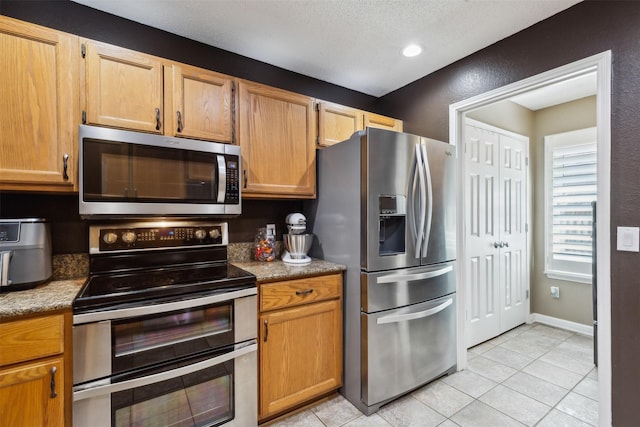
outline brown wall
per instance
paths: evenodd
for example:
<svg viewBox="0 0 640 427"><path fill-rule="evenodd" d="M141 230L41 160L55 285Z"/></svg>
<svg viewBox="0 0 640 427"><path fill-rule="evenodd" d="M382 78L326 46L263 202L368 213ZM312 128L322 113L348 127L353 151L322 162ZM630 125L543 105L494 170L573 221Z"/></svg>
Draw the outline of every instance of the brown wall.
<svg viewBox="0 0 640 427"><path fill-rule="evenodd" d="M612 414L614 426L637 426L640 412L637 402L640 393L640 337L636 327L640 321L640 254L616 251L616 226L640 226L640 141L640 1L584 1L554 16L398 90L382 98L380 104L382 112L403 119L406 131L444 140L449 140L448 106L453 103L607 50L612 50L611 147L611 269L612 323L611 328L612 350Z"/></svg>

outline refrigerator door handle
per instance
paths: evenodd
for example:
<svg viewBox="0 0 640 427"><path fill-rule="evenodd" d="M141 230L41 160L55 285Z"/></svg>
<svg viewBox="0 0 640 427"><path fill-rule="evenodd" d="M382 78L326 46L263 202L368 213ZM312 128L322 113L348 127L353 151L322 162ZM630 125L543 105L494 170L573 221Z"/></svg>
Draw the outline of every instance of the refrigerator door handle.
<svg viewBox="0 0 640 427"><path fill-rule="evenodd" d="M426 216L424 227L424 243L422 247L422 257L426 257L427 253L431 229L433 213L433 193L432 180L426 148L425 144L421 142L420 146L422 151L422 155L426 179L426 192L427 194L425 198Z"/></svg>
<svg viewBox="0 0 640 427"><path fill-rule="evenodd" d="M417 188L419 180L418 179L418 167L417 157L414 157L411 168L410 177L407 190L408 198L408 217L409 227L414 244L417 243L418 233L416 216ZM420 253L419 249L416 247L415 257L418 258Z"/></svg>
<svg viewBox="0 0 640 427"><path fill-rule="evenodd" d="M426 185L425 170L423 164L424 162L420 143L415 145L416 157L416 166L418 171L420 187L419 200L420 211L419 218L419 222L417 232L418 234L415 247L416 251L416 258L420 258L421 250L424 239L424 235L426 211Z"/></svg>
<svg viewBox="0 0 640 427"><path fill-rule="evenodd" d="M377 324L382 324L395 323L405 321L413 320L423 318L431 316L445 309L453 303L453 299L449 298L443 303L435 307L426 310L413 313L395 315L391 315L378 318L376 321Z"/></svg>
<svg viewBox="0 0 640 427"><path fill-rule="evenodd" d="M443 275L453 271L453 266L449 265L449 266L436 270L429 271L421 273L407 274L396 274L381 276L377 278L376 283L380 284L389 283L394 283L408 281L413 281L429 279Z"/></svg>

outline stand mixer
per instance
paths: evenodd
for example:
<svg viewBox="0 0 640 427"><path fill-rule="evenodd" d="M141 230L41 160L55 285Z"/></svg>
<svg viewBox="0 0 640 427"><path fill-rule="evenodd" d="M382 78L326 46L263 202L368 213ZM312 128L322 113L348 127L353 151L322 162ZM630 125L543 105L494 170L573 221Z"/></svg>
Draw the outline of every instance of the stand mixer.
<svg viewBox="0 0 640 427"><path fill-rule="evenodd" d="M288 264L297 265L304 265L310 263L311 259L307 254L313 242L313 234L306 233L306 217L300 213L290 213L285 220L289 233L283 235L283 239L286 250L282 257L282 261Z"/></svg>

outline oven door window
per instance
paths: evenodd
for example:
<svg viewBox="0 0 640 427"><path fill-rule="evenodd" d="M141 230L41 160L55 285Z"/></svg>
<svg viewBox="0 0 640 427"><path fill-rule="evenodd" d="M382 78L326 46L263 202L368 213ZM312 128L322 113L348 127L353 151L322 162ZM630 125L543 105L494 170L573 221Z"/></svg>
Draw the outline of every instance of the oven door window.
<svg viewBox="0 0 640 427"><path fill-rule="evenodd" d="M164 361L194 354L232 344L234 340L233 319L233 302L228 303L199 307L153 315L128 319L112 322L113 355L112 360L112 372L116 373L150 365Z"/></svg>
<svg viewBox="0 0 640 427"><path fill-rule="evenodd" d="M112 425L118 427L145 426L216 426L224 423L234 418L233 389L234 377L234 361L232 360L193 373L149 385L114 393L111 397Z"/></svg>
<svg viewBox="0 0 640 427"><path fill-rule="evenodd" d="M86 138L83 141L83 199L87 202L110 201L169 203L185 201L192 203L216 203L218 195L218 163L216 154L197 151L97 140Z"/></svg>

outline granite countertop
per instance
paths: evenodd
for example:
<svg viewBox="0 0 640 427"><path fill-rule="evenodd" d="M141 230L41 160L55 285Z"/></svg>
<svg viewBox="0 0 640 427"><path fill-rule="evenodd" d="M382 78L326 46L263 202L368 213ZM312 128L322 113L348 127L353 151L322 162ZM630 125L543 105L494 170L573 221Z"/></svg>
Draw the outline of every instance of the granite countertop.
<svg viewBox="0 0 640 427"><path fill-rule="evenodd" d="M7 318L71 308L74 299L86 280L88 273L88 255L84 254L54 255L53 266L53 280L48 283L29 290L17 291L0 293L0 321ZM230 262L235 265L253 274L257 277L258 282L266 282L322 275L340 272L346 270L345 266L313 258L312 263L302 266L286 264L280 260L269 262L258 262L250 259L250 245L239 244L233 245L240 256L230 252Z"/></svg>
<svg viewBox="0 0 640 427"><path fill-rule="evenodd" d="M284 280L328 274L341 272L346 270L346 266L330 262L317 259L312 259L311 264L301 265L289 265L280 260L265 262L254 261L232 262L232 264L255 275L258 282L266 282Z"/></svg>
<svg viewBox="0 0 640 427"><path fill-rule="evenodd" d="M86 279L87 278L77 278L75 279L54 280L46 284L27 290L0 293L0 319L17 316L40 313L64 309L70 309L73 301Z"/></svg>

